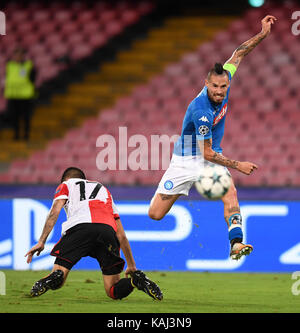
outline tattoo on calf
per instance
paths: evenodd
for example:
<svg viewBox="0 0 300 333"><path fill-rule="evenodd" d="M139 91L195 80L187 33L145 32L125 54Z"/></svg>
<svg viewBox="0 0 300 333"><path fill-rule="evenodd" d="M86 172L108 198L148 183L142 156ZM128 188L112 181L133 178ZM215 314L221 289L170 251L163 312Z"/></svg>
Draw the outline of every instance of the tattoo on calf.
<svg viewBox="0 0 300 333"><path fill-rule="evenodd" d="M225 219L228 224L229 224L229 218L233 215L231 214L238 213L236 214L240 213L240 207L238 206L234 206L228 209L228 211L229 215L224 217L226 218Z"/></svg>
<svg viewBox="0 0 300 333"><path fill-rule="evenodd" d="M161 199L163 200L167 200L172 199L173 195L161 194L160 195Z"/></svg>
<svg viewBox="0 0 300 333"><path fill-rule="evenodd" d="M239 206L234 206L236 207L232 207L228 209L228 211L229 213L240 212L240 210Z"/></svg>

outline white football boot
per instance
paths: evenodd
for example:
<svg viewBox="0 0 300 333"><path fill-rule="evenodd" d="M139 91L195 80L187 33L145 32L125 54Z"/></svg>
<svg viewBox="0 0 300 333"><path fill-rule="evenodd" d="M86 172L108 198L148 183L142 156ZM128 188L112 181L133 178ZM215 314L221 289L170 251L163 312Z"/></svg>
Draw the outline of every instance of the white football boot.
<svg viewBox="0 0 300 333"><path fill-rule="evenodd" d="M233 260L239 260L242 256L247 255L249 255L253 250L253 246L249 244L237 243L235 243L231 248L230 254L230 258Z"/></svg>

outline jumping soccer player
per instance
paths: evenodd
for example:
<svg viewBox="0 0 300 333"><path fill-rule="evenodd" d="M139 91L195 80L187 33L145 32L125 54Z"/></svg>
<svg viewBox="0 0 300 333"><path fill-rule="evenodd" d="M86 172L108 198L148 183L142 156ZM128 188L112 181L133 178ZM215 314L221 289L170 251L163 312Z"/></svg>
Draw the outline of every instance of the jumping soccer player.
<svg viewBox="0 0 300 333"><path fill-rule="evenodd" d="M188 195L190 189L199 176L199 166L201 159L206 164L214 163L237 170L247 175L251 174L258 167L254 163L246 161L244 162L233 160L222 155L221 141L223 137L228 101L231 80L243 58L255 48L271 32L271 26L276 20L275 16L268 15L261 20L262 26L261 32L239 46L233 53L231 57L224 65L216 63L214 67L210 70L205 81L205 86L198 96L189 105L184 118L181 136L176 143L170 165L163 176L156 192L151 201L148 213L151 219L160 220L166 215L180 195ZM235 186L233 180L230 189L222 199L224 206L224 215L229 231L229 239L231 247L230 257L235 260L251 253L253 249L252 245L243 244L242 220Z"/></svg>
<svg viewBox="0 0 300 333"><path fill-rule="evenodd" d="M39 255L43 250L48 236L52 230L63 206L67 215L67 221L62 224L62 237L52 250L50 255L57 256L51 273L34 284L31 290L31 297L39 296L51 289L59 289L65 282L69 272L72 268L82 257L89 256L97 259L102 271L105 291L108 296L114 299L121 299L128 296L135 288L143 291L155 300L162 300L163 296L158 286L153 282L141 271L137 270L128 240L125 233L118 213L112 197L108 189L98 182L87 180L82 170L72 167L64 171L60 184L55 192L53 204L47 218L40 238L37 244L27 252L27 263L31 262L34 254ZM127 261L126 278L120 278L120 274L123 270L125 262L120 256L120 247Z"/></svg>

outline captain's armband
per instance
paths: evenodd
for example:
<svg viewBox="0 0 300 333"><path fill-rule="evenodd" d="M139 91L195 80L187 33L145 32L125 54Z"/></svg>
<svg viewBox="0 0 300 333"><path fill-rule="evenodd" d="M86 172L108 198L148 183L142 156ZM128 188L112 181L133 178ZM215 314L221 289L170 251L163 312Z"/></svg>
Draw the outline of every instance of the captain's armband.
<svg viewBox="0 0 300 333"><path fill-rule="evenodd" d="M233 77L237 69L237 67L230 63L225 63L223 66L224 69L230 72L231 76L232 77Z"/></svg>

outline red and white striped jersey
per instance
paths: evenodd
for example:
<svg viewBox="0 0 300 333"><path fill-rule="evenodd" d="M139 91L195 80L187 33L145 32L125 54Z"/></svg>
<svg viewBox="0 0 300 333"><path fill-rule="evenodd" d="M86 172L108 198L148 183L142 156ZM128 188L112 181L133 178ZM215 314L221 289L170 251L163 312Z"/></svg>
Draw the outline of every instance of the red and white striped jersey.
<svg viewBox="0 0 300 333"><path fill-rule="evenodd" d="M64 207L67 217L67 221L62 224L62 234L64 234L66 230L80 223L103 223L112 226L115 231L117 231L117 227L115 219L120 217L111 195L107 188L98 182L77 178L71 178L60 184L56 190L54 197L54 200L63 199L68 199Z"/></svg>

